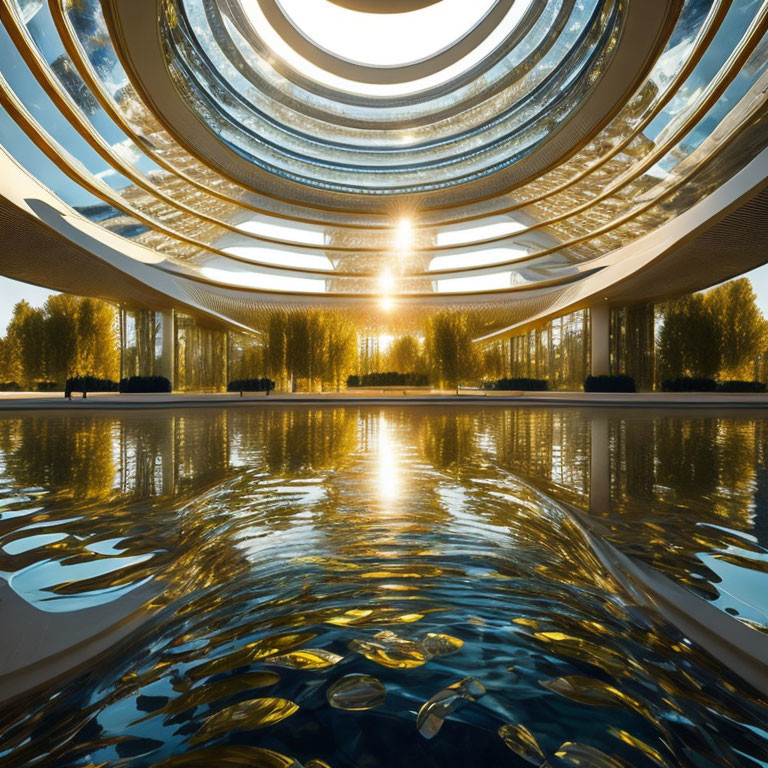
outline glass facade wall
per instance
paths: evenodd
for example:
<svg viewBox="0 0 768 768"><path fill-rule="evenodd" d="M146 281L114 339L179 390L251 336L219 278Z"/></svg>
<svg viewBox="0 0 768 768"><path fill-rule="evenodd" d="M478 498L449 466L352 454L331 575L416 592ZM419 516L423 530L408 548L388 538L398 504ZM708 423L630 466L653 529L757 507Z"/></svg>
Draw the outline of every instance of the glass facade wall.
<svg viewBox="0 0 768 768"><path fill-rule="evenodd" d="M227 332L223 330L203 327L192 318L186 315L176 314L175 359L175 389L182 392L217 392L226 390L228 366L228 347Z"/></svg>
<svg viewBox="0 0 768 768"><path fill-rule="evenodd" d="M511 376L548 380L551 389L567 390L581 389L585 378L590 374L590 354L591 356L589 310L582 310L552 320L547 326L508 340ZM610 315L610 371L612 375L624 374L634 377L638 390L651 391L657 387L656 337L658 313L654 304L631 307L613 308Z"/></svg>
<svg viewBox="0 0 768 768"><path fill-rule="evenodd" d="M510 340L511 376L548 380L553 389L580 389L589 369L589 314L588 309L553 319L545 328L534 330Z"/></svg>
<svg viewBox="0 0 768 768"><path fill-rule="evenodd" d="M192 317L176 312L163 313L146 310L120 309L121 378L136 376L163 376L169 379L174 390L184 392L224 392L229 381L236 378L261 377L263 373L260 341L256 336L203 326Z"/></svg>
<svg viewBox="0 0 768 768"><path fill-rule="evenodd" d="M172 369L172 351L169 342L173 335L173 313L164 313L147 310L138 310L120 309L121 362L121 378L128 378L132 376L164 376L171 379Z"/></svg>
<svg viewBox="0 0 768 768"><path fill-rule="evenodd" d="M651 391L658 386L658 381L656 345L658 312L655 305L650 304L616 309L611 311L611 374L623 373L633 377L639 390Z"/></svg>

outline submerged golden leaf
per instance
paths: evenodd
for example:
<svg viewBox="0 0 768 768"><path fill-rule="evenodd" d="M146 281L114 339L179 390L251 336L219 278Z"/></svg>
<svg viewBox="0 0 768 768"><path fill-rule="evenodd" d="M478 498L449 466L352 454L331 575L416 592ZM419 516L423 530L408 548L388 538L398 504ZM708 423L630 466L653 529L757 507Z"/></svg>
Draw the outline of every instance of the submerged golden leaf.
<svg viewBox="0 0 768 768"><path fill-rule="evenodd" d="M396 669L406 669L420 666L428 662L429 656L420 643L399 638L395 633L388 631L375 634L375 641L353 639L349 645L350 649L362 655L366 658L384 667Z"/></svg>
<svg viewBox="0 0 768 768"><path fill-rule="evenodd" d="M326 623L338 626L345 626L357 624L370 618L374 612L370 609L350 609L340 615L336 615L325 619Z"/></svg>
<svg viewBox="0 0 768 768"><path fill-rule="evenodd" d="M171 715L178 714L190 708L200 706L243 692L257 688L270 686L279 682L280 677L277 673L270 671L259 671L225 679L209 685L203 685L191 691L172 700L162 709L162 713Z"/></svg>
<svg viewBox="0 0 768 768"><path fill-rule="evenodd" d="M273 665L294 669L309 670L326 668L334 665L343 660L343 657L325 650L319 649L303 649L274 656L270 656L263 659L263 663Z"/></svg>
<svg viewBox="0 0 768 768"><path fill-rule="evenodd" d="M372 709L382 704L386 696L386 690L383 684L376 678L371 676L358 674L350 674L339 679L329 687L326 696L329 703L333 708L352 711L360 711Z"/></svg>
<svg viewBox="0 0 768 768"><path fill-rule="evenodd" d="M579 768L630 768L627 763L615 756L610 756L599 750L590 746L572 742L565 742L556 753L557 757L566 762Z"/></svg>
<svg viewBox="0 0 768 768"><path fill-rule="evenodd" d="M433 656L440 655L447 655L455 652L462 648L464 644L463 640L448 635L436 633L428 633L422 642L424 648L428 654Z"/></svg>
<svg viewBox="0 0 768 768"><path fill-rule="evenodd" d="M625 731L614 727L610 727L609 732L616 737L641 752L652 761L663 768L668 768L668 764L663 759L659 752L658 752L649 745Z"/></svg>
<svg viewBox="0 0 768 768"><path fill-rule="evenodd" d="M576 675L575 676L563 677L548 681L539 681L542 686L574 701L584 704L595 706L624 706L639 712L643 711L642 705L631 697L623 693L613 686L600 680L584 676Z"/></svg>
<svg viewBox="0 0 768 768"><path fill-rule="evenodd" d="M390 621L401 623L412 623L421 620L425 615L421 613L407 613L392 617Z"/></svg>
<svg viewBox="0 0 768 768"><path fill-rule="evenodd" d="M484 686L476 678L467 677L441 690L427 701L421 708L417 716L417 729L426 739L431 739L438 733L447 717L466 701L474 701L486 693Z"/></svg>
<svg viewBox="0 0 768 768"><path fill-rule="evenodd" d="M260 698L243 702L227 707L208 718L202 727L190 742L198 743L232 731L254 730L274 724L283 720L295 713L298 709L297 705L289 700L277 698Z"/></svg>
<svg viewBox="0 0 768 768"><path fill-rule="evenodd" d="M563 655L593 664L615 677L628 675L633 660L621 656L616 652L582 639L558 632L537 632L532 636L538 640L549 643L557 643L556 652Z"/></svg>
<svg viewBox="0 0 768 768"><path fill-rule="evenodd" d="M538 766L543 764L546 760L545 756L535 738L526 727L521 724L508 724L501 726L498 730L498 734L508 748L528 762Z"/></svg>
<svg viewBox="0 0 768 768"><path fill-rule="evenodd" d="M155 765L151 768L213 768L263 768L301 768L300 764L295 760L273 751L246 745L223 745L205 748L184 754L173 756Z"/></svg>
<svg viewBox="0 0 768 768"><path fill-rule="evenodd" d="M225 656L202 663L188 670L185 674L192 680L196 680L243 666L246 666L265 657L274 655L307 642L315 638L315 634L307 632L269 636L248 644L242 648Z"/></svg>

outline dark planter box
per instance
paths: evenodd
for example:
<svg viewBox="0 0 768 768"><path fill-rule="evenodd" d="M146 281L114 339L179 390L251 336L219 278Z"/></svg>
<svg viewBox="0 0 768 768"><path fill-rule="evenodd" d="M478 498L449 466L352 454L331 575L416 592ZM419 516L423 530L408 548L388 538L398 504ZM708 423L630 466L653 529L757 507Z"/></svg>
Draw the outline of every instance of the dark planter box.
<svg viewBox="0 0 768 768"><path fill-rule="evenodd" d="M717 384L714 379L703 377L678 377L680 378L666 380L662 382L662 391L667 392L714 392L717 388Z"/></svg>
<svg viewBox="0 0 768 768"><path fill-rule="evenodd" d="M632 393L636 392L635 382L632 377L620 374L612 376L607 375L595 376L588 376L584 382L584 392L601 393Z"/></svg>
<svg viewBox="0 0 768 768"><path fill-rule="evenodd" d="M505 378L490 382L484 382L482 389L490 391L511 391L515 390L530 391L548 391L548 381L539 379L529 378Z"/></svg>
<svg viewBox="0 0 768 768"><path fill-rule="evenodd" d="M127 379L122 379L119 386L120 393L170 393L172 390L170 382L167 378L160 376L150 376L146 377L134 376Z"/></svg>

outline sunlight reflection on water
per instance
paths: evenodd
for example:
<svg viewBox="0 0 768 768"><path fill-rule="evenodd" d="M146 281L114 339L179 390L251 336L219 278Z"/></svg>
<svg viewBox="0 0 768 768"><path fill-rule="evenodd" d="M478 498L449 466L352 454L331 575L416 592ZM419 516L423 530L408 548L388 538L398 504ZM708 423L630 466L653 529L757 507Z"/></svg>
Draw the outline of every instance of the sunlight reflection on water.
<svg viewBox="0 0 768 768"><path fill-rule="evenodd" d="M768 428L761 418L614 414L596 430L589 412L509 409L414 409L388 408L230 410L138 415L0 417L0 574L24 601L61 614L86 606L108 606L149 581L157 585L152 621L88 668L0 709L0 762L5 766L305 766L442 766L539 764L606 766L755 766L767 764L766 703L761 696L647 608L637 605L604 570L568 510L569 503L599 519L618 548L651 564L731 615L764 631L768 512ZM607 450L595 452L595 435L604 435Z"/></svg>

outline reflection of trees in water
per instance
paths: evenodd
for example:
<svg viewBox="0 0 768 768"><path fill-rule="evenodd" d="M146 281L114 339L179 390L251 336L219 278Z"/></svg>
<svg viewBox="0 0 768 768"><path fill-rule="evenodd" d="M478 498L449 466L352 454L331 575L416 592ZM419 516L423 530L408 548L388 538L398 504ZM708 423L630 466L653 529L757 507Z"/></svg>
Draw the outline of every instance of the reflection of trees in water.
<svg viewBox="0 0 768 768"><path fill-rule="evenodd" d="M229 434L229 421L231 414L225 410L212 412L198 411L187 411L175 417L173 428L174 471L175 493L193 493L195 489L219 482L230 474Z"/></svg>
<svg viewBox="0 0 768 768"><path fill-rule="evenodd" d="M422 418L419 431L419 445L425 459L437 469L457 471L468 470L476 462L477 456L475 441L477 426L474 415L463 413L441 413Z"/></svg>
<svg viewBox="0 0 768 768"><path fill-rule="evenodd" d="M171 539L179 535L175 511L185 506L185 534L199 551L206 548L205 492L216 494L223 481L242 475L242 488L253 482L249 467L275 478L293 479L352 467L353 474L391 471L401 486L398 498L374 502L396 510L406 497L422 521L443 519L443 511L434 480L415 495L414 466L422 462L467 487L463 479L492 478L497 466L557 499L585 507L589 499L591 419L578 411L508 409L440 409L277 408L113 415L36 415L0 418L0 455L8 484L18 489L40 487L48 491L45 513L63 519L75 510L89 521L77 528L84 541L124 537L138 518L152 517ZM623 419L600 413L609 422L611 510L608 516L620 546L711 595L716 578L699 557L704 552L731 559L733 547L756 552L760 548L740 534L754 534L762 545L768 541L768 427L763 419L636 415ZM333 520L346 486L322 480L325 496L322 504ZM131 535L130 553L142 553L152 547L140 536ZM271 510L274 526L290 513L290 505ZM386 430L390 464L382 461L381 429ZM489 513L495 510L493 499L482 499ZM170 502L146 503L155 497L172 498ZM347 519L344 524L362 525L365 521ZM204 559L219 562L214 550ZM483 493L473 483L472 494Z"/></svg>
<svg viewBox="0 0 768 768"><path fill-rule="evenodd" d="M283 408L261 412L257 418L243 423L238 420L237 427L244 442L263 449L263 456L267 468L272 474L291 475L309 469L320 470L333 469L344 463L357 449L358 412L343 408L300 410Z"/></svg>
<svg viewBox="0 0 768 768"><path fill-rule="evenodd" d="M0 420L0 447L7 473L18 488L40 486L60 496L78 499L105 498L114 495L139 498L183 493L222 479L228 472L228 438L225 412L201 413L179 415L163 415L159 417L71 416L36 415Z"/></svg>
<svg viewBox="0 0 768 768"><path fill-rule="evenodd" d="M651 507L675 509L677 517L685 516L687 510L714 523L721 517L720 524L742 529L749 521L748 511L751 501L756 468L762 461L759 449L760 433L764 431L763 422L702 418L684 419L664 417L657 419L622 420L614 425L614 499L620 509L643 501L646 512Z"/></svg>
<svg viewBox="0 0 768 768"><path fill-rule="evenodd" d="M74 499L110 497L115 485L116 467L113 453L116 433L115 419L86 417L82 418L42 416L33 416L0 420L0 444L7 472L20 487L42 486Z"/></svg>
<svg viewBox="0 0 768 768"><path fill-rule="evenodd" d="M612 479L612 498L633 497L647 498L653 494L656 483L655 475L656 455L656 421L648 419L618 421L614 424L611 437L612 455L611 475Z"/></svg>
<svg viewBox="0 0 768 768"><path fill-rule="evenodd" d="M708 597L717 597L719 577L702 562L701 554L714 554L747 569L755 565L742 555L733 554L732 547L757 552L761 549L741 533L753 534L753 512L760 518L755 484L765 463L765 424L763 420L663 417L625 420L615 423L613 429L615 452L613 507L611 521L615 536L623 551L636 554Z"/></svg>
<svg viewBox="0 0 768 768"><path fill-rule="evenodd" d="M654 444L656 456L655 485L674 494L704 497L709 496L717 488L720 463L717 422L709 419L690 419L683 421L670 418L657 420ZM633 436L627 435L634 442Z"/></svg>

